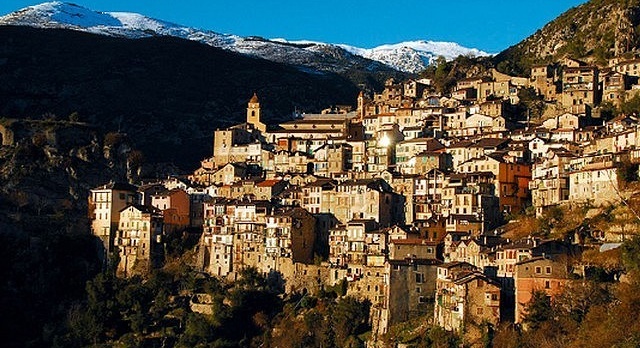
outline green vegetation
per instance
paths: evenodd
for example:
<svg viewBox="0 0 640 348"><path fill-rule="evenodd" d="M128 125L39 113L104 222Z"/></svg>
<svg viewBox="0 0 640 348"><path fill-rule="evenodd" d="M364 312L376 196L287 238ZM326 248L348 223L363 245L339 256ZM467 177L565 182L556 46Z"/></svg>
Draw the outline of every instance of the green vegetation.
<svg viewBox="0 0 640 348"><path fill-rule="evenodd" d="M392 326L382 340L386 345L392 347L396 344L400 343L419 348L453 348L460 347L461 339L457 334L447 331L440 327L428 324L433 318L432 314L416 318L415 319Z"/></svg>
<svg viewBox="0 0 640 348"><path fill-rule="evenodd" d="M638 30L640 22L637 13L640 1L636 0L592 0L577 7L570 9L518 44L511 47L494 57L494 63L499 71L506 73L519 75L528 74L532 64L545 64L558 61L565 57L583 60L606 67L607 60L616 54L621 55L632 51L638 47Z"/></svg>
<svg viewBox="0 0 640 348"><path fill-rule="evenodd" d="M271 347L364 347L364 341L370 328L369 321L370 302L366 301L360 301L352 297L337 297L336 292L321 292L317 298L307 294L294 294L284 307L282 312L274 319L272 332L265 341L265 346Z"/></svg>
<svg viewBox="0 0 640 348"><path fill-rule="evenodd" d="M301 333L302 346L320 346L329 347L362 346L369 328L369 304L346 296L346 280L325 289L315 298L306 294L283 295L284 282L277 273L262 275L254 269L243 270L237 282L227 283L197 272L186 264L198 238L193 234L171 234L167 240L168 264L144 278L119 279L109 270L102 272L100 241L87 233L89 226L87 201L88 189L115 178L125 178L125 162L139 162L144 159L135 150L123 155L119 151L107 161L101 138L112 146L126 145L126 139L115 132L105 138L86 132L87 126L63 121L18 121L12 125L23 127L19 144L0 150L0 260L5 266L0 273L0 311L5 319L0 327L4 347L44 347L121 346L125 347L274 346L279 336L277 324L288 334L287 320L298 320L300 315L308 317L306 326L317 331L310 338ZM192 311L192 301L205 309L205 314ZM321 317L326 326L315 325ZM59 154L51 157L46 151Z"/></svg>
<svg viewBox="0 0 640 348"><path fill-rule="evenodd" d="M553 319L553 315L552 310L550 299L544 291L540 290L535 290L532 295L532 298L527 307L527 312L523 320L526 325L530 328L534 330L539 329L542 324L552 319Z"/></svg>
<svg viewBox="0 0 640 348"><path fill-rule="evenodd" d="M158 345L184 347L207 346L250 346L252 342L257 344L263 340L263 335L276 314L282 310L281 292L254 269L242 270L240 281L228 284L198 273L179 262L170 267L151 273L147 279L136 277L128 279L116 278L111 270L101 273L86 284L86 298L72 305L68 311L67 317L52 340L55 346L68 347L101 344L129 346ZM196 299L196 294L204 294L208 300L205 304L210 310L209 315L191 311L190 303Z"/></svg>
<svg viewBox="0 0 640 348"><path fill-rule="evenodd" d="M146 277L116 278L112 269L96 274L97 260L91 260L93 274L87 274L79 269L87 265L71 263L82 259L77 251L92 254L84 243L94 243L91 237L81 243L65 239L49 245L51 253L67 259L66 265L52 255L47 256L50 263L59 265L64 264L69 273L61 269L48 275L57 279L42 279L47 294L20 292L18 297L9 297L10 284L1 287L4 313L14 316L14 320L4 324L6 346L43 346L66 347L105 346L143 347L364 347L364 342L370 329L369 318L370 303L347 296L340 296L342 285L323 291L316 297L303 292L284 296L281 278L276 274L263 275L254 268L242 269L236 282L225 282L194 270L178 257L161 269L153 271ZM3 238L1 257L16 264L20 261L13 251L17 241ZM82 283L91 276L82 292ZM194 311L194 302L200 310Z"/></svg>
<svg viewBox="0 0 640 348"><path fill-rule="evenodd" d="M518 91L519 104L517 106L517 113L524 117L528 116L530 120L536 121L542 119L543 114L545 109L545 104L542 96L538 95L535 89L531 87L523 88Z"/></svg>
<svg viewBox="0 0 640 348"><path fill-rule="evenodd" d="M638 173L639 167L637 163L632 163L628 160L618 163L617 174L618 178L624 185L629 183L638 181Z"/></svg>
<svg viewBox="0 0 640 348"><path fill-rule="evenodd" d="M432 83L437 92L445 94L450 93L456 85L457 80L468 77L468 75L479 75L488 69L491 65L489 60L485 58L476 58L465 56L459 56L455 59L451 61L446 61L445 57L439 56L434 63L427 67L424 71L420 73L420 78L428 78L432 80Z"/></svg>
<svg viewBox="0 0 640 348"><path fill-rule="evenodd" d="M551 302L543 291L535 291L531 301L527 306L527 313L524 319L524 329L510 325L503 325L497 330L492 342L495 347L636 347L640 342L640 327L634 318L640 306L640 295L637 291L640 281L638 270L640 266L640 259L637 255L640 250L640 237L625 242L622 248L622 259L628 272L626 281L618 283L611 282L596 278L580 279L568 283L563 292Z"/></svg>
<svg viewBox="0 0 640 348"><path fill-rule="evenodd" d="M619 113L626 114L624 115L640 114L640 95L635 95L631 98L623 101L620 106L619 109Z"/></svg>

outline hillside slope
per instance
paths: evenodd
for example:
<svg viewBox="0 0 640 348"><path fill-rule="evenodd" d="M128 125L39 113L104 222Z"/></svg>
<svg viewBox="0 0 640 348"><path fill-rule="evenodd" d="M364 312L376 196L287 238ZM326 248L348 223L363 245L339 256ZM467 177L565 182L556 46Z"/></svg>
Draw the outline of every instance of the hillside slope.
<svg viewBox="0 0 640 348"><path fill-rule="evenodd" d="M150 161L174 162L184 168L195 167L200 159L211 154L212 133L214 129L243 121L247 101L255 91L260 97L266 122L271 123L288 119L295 109L312 112L334 104L352 104L359 90L351 80L332 73L308 73L293 67L250 57L190 41L169 37L156 37L137 39L117 38L59 29L37 29L26 27L0 27L0 89L0 117L23 118L37 118L52 113L63 119L75 111L80 115L80 120L95 124L104 132L120 130L128 134L136 147L142 150ZM369 75L362 77L376 80Z"/></svg>
<svg viewBox="0 0 640 348"><path fill-rule="evenodd" d="M636 51L640 46L640 0L592 0L582 5L570 9L518 44L507 49L496 56L494 60L500 71L511 73L527 73L528 68L533 64L553 62L565 57L580 59L599 64L605 64L608 58Z"/></svg>

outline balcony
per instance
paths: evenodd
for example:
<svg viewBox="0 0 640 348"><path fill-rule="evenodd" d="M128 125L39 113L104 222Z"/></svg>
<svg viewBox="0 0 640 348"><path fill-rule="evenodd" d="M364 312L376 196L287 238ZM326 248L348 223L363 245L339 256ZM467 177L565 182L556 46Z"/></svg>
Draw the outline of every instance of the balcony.
<svg viewBox="0 0 640 348"><path fill-rule="evenodd" d="M583 83L577 82L579 83L565 83L563 86L563 92L574 91L592 91L594 90L593 85L593 83Z"/></svg>
<svg viewBox="0 0 640 348"><path fill-rule="evenodd" d="M114 242L114 245L124 247L128 247L132 245L132 243L131 238L116 238Z"/></svg>
<svg viewBox="0 0 640 348"><path fill-rule="evenodd" d="M589 163L585 164L584 169L598 169L613 168L614 166L614 162L610 160L605 160L607 161L596 161Z"/></svg>

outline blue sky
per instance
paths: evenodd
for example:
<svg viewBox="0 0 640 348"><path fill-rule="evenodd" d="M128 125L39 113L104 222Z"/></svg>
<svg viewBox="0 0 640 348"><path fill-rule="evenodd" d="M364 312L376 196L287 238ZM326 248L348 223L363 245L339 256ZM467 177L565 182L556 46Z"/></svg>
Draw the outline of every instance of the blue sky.
<svg viewBox="0 0 640 348"><path fill-rule="evenodd" d="M116 11L137 12L155 18L190 26L243 36L254 35L269 38L303 39L333 43L342 43L368 48L383 44L414 40L453 41L467 47L477 48L492 53L496 53L522 40L568 9L586 2L585 0L500 0L490 1L468 0L449 1L429 0L353 0L317 0L313 1L271 0L254 1L244 0L182 0L176 1L154 0L72 0L77 4L97 11ZM5 14L42 1L4 0L0 2L0 13Z"/></svg>

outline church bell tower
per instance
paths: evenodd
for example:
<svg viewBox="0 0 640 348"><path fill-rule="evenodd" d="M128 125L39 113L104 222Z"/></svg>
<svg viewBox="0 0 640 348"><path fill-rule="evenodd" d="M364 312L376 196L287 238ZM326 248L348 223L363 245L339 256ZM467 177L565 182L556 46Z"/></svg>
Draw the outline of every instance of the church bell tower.
<svg viewBox="0 0 640 348"><path fill-rule="evenodd" d="M266 125L260 121L260 104L256 93L255 92L250 100L249 99L247 110L247 117L246 122L253 125L254 127L262 132L266 132Z"/></svg>

